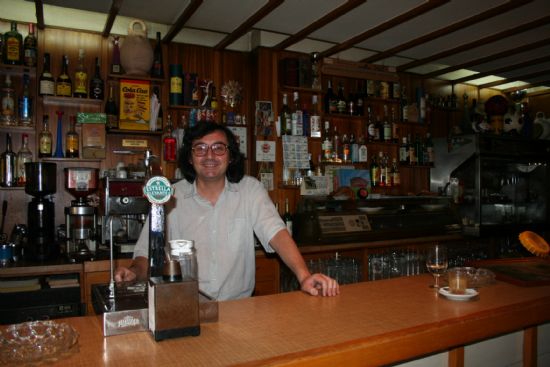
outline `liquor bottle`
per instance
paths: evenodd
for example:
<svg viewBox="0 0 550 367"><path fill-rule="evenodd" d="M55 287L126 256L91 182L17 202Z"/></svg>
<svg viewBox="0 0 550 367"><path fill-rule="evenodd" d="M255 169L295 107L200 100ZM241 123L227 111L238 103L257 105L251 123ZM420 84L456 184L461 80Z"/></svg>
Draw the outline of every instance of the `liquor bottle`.
<svg viewBox="0 0 550 367"><path fill-rule="evenodd" d="M22 144L20 149L17 154L16 159L16 166L17 186L25 186L26 182L26 176L25 163L32 162L33 155L28 146L28 134L24 133L22 136Z"/></svg>
<svg viewBox="0 0 550 367"><path fill-rule="evenodd" d="M312 154L310 153L308 153L308 160L309 164L306 174L307 177L311 177L315 175L315 167L312 158Z"/></svg>
<svg viewBox="0 0 550 367"><path fill-rule="evenodd" d="M373 119L371 106L369 105L367 108L367 124L366 122L367 128L367 134L368 140L369 142L373 142L377 140L377 127Z"/></svg>
<svg viewBox="0 0 550 367"><path fill-rule="evenodd" d="M111 73L114 74L122 74L122 68L120 58L119 36L113 36L113 47L112 54Z"/></svg>
<svg viewBox="0 0 550 367"><path fill-rule="evenodd" d="M423 144L421 139L417 134L414 142L416 157L415 155L417 165L423 165L424 162L423 161L424 156L423 151Z"/></svg>
<svg viewBox="0 0 550 367"><path fill-rule="evenodd" d="M72 97L72 83L70 77L68 73L68 62L69 64L68 56L64 55L62 57L62 70L61 74L57 77L56 84L56 96Z"/></svg>
<svg viewBox="0 0 550 367"><path fill-rule="evenodd" d="M383 141L383 135L384 131L383 128L383 124L381 120L379 115L376 115L375 120L375 129L374 127L375 138L374 136L375 141Z"/></svg>
<svg viewBox="0 0 550 367"><path fill-rule="evenodd" d="M37 39L34 32L34 23L29 23L28 27L29 31L26 37L25 36L23 50L24 48L24 65L31 67L35 67L37 63Z"/></svg>
<svg viewBox="0 0 550 367"><path fill-rule="evenodd" d="M171 115L168 115L166 127L165 131L163 135L163 154L164 160L169 162L176 161L176 157L177 153L176 148L177 144L176 139L172 134L173 130L173 126L171 118Z"/></svg>
<svg viewBox="0 0 550 367"><path fill-rule="evenodd" d="M407 143L407 137L405 136L403 137L402 138L402 142L399 148L399 160L400 164L409 164L409 147Z"/></svg>
<svg viewBox="0 0 550 367"><path fill-rule="evenodd" d="M346 113L351 116L357 115L356 114L356 108L355 93L352 93L354 92L350 90L350 92L349 92L346 104Z"/></svg>
<svg viewBox="0 0 550 367"><path fill-rule="evenodd" d="M401 95L401 117L403 122L407 122L408 120L408 105L407 96L405 90L405 88L403 87Z"/></svg>
<svg viewBox="0 0 550 367"><path fill-rule="evenodd" d="M50 71L50 54L45 52L44 57L44 61L43 70L39 80L39 94L43 96L48 95L53 96L55 93L55 82L52 75Z"/></svg>
<svg viewBox="0 0 550 367"><path fill-rule="evenodd" d="M356 134L352 133L351 132L349 140L350 152L350 158L351 162L356 163L354 162L359 162L359 146L356 140L355 135Z"/></svg>
<svg viewBox="0 0 550 367"><path fill-rule="evenodd" d="M65 157L63 147L63 142L64 138L62 133L63 129L62 117L64 113L64 111L57 110L56 113L57 117L56 138L56 148L53 154L53 157L58 158L63 158Z"/></svg>
<svg viewBox="0 0 550 367"><path fill-rule="evenodd" d="M12 141L11 134L7 132L6 137L6 149L0 156L0 186L7 187L11 187L16 186L16 167L15 163L16 159L16 154L12 150Z"/></svg>
<svg viewBox="0 0 550 367"><path fill-rule="evenodd" d="M378 165L379 167L378 171L379 175L379 186L383 187L386 186L387 182L387 166L385 157L383 152L381 150L379 153Z"/></svg>
<svg viewBox="0 0 550 367"><path fill-rule="evenodd" d="M11 126L16 125L15 96L15 91L13 87L10 75L6 74L4 85L1 91L0 98L0 124L2 125Z"/></svg>
<svg viewBox="0 0 550 367"><path fill-rule="evenodd" d="M357 92L355 96L355 114L358 116L363 116L364 114L364 101L365 103L364 89L362 81L359 81L357 87Z"/></svg>
<svg viewBox="0 0 550 367"><path fill-rule="evenodd" d="M387 105L384 105L384 112L383 133L383 140L388 143L392 141L392 128L390 122L389 123L388 109Z"/></svg>
<svg viewBox="0 0 550 367"><path fill-rule="evenodd" d="M330 161L332 158L332 148L333 150L332 141L330 135L330 125L329 121L325 121L324 135L324 139L322 144L323 158L324 161Z"/></svg>
<svg viewBox="0 0 550 367"><path fill-rule="evenodd" d="M312 98L312 107L310 116L309 121L310 119L310 135L311 137L320 138L321 136L321 119L318 100L318 95L313 95Z"/></svg>
<svg viewBox="0 0 550 367"><path fill-rule="evenodd" d="M156 96L159 102L159 107L156 124L156 130L159 131L163 131L163 114L162 105L160 97L160 92L158 87L154 87L153 92ZM182 115L182 118L185 118L185 115Z"/></svg>
<svg viewBox="0 0 550 367"><path fill-rule="evenodd" d="M3 57L3 63L11 65L21 65L23 61L23 40L22 35L18 32L17 28L17 24L14 20L11 23L11 30L4 34Z"/></svg>
<svg viewBox="0 0 550 367"><path fill-rule="evenodd" d="M100 100L104 100L104 82L101 77L100 68L100 62L98 56L95 59L95 69L94 74L90 81L90 89L89 87L90 94L90 98Z"/></svg>
<svg viewBox="0 0 550 367"><path fill-rule="evenodd" d="M393 158L392 163L392 186L401 186L400 177L399 167L397 163L396 158Z"/></svg>
<svg viewBox="0 0 550 367"><path fill-rule="evenodd" d="M374 80L367 80L366 85L367 83L367 89L366 87L368 97L374 97L376 93L375 83Z"/></svg>
<svg viewBox="0 0 550 367"><path fill-rule="evenodd" d="M430 166L434 166L435 156L434 145L431 136L432 135L428 132L426 135L425 147L426 147L427 158L425 162L424 163Z"/></svg>
<svg viewBox="0 0 550 367"><path fill-rule="evenodd" d="M351 153L350 142L346 133L342 137L341 145L342 147L342 151L341 158L344 163L348 163L351 162Z"/></svg>
<svg viewBox="0 0 550 367"><path fill-rule="evenodd" d="M363 163L368 162L368 151L367 147L365 143L365 140L363 136L360 136L358 140L358 162L362 162Z"/></svg>
<svg viewBox="0 0 550 367"><path fill-rule="evenodd" d="M333 91L332 86L331 80L328 80L328 84L326 93L324 97L324 112L327 114L336 112L336 111L335 107L334 109L332 108L337 106L334 104L333 106L333 101L335 100L335 96Z"/></svg>
<svg viewBox="0 0 550 367"><path fill-rule="evenodd" d="M289 210L289 205L288 198L285 198L285 211L282 218L290 235L292 236L293 230L293 222L292 217Z"/></svg>
<svg viewBox="0 0 550 367"><path fill-rule="evenodd" d="M69 128L66 134L65 144L66 148L66 152L65 157L68 158L79 158L79 136L75 129L76 121L75 116L70 116L69 120L70 120Z"/></svg>
<svg viewBox="0 0 550 367"><path fill-rule="evenodd" d="M399 127L396 113L395 106L392 106L391 111L391 116L390 120L391 128L391 141L395 143L399 143Z"/></svg>
<svg viewBox="0 0 550 367"><path fill-rule="evenodd" d="M32 99L29 89L30 79L28 74L23 74L23 91L19 99L19 124L22 126L28 126L32 125L33 115L33 106Z"/></svg>
<svg viewBox="0 0 550 367"><path fill-rule="evenodd" d="M291 112L289 107L288 104L287 93L283 94L283 103L280 114L281 122L281 134L286 135L291 135L292 121L291 116Z"/></svg>
<svg viewBox="0 0 550 367"><path fill-rule="evenodd" d="M310 122L310 112L308 109L307 103L304 101L302 104L301 108L302 114L302 122L303 128L302 126L303 133L302 135L307 137L310 136L310 127L311 129Z"/></svg>
<svg viewBox="0 0 550 367"><path fill-rule="evenodd" d="M296 90L293 94L293 108L291 114L291 135L298 136L303 136L303 113L300 107L299 98L299 94Z"/></svg>
<svg viewBox="0 0 550 367"><path fill-rule="evenodd" d="M86 69L84 65L84 59L85 55L83 49L79 49L78 59L78 63L76 67L74 78L75 83L74 84L74 89L73 96L81 98L88 98L88 93L87 89L88 87L88 75Z"/></svg>
<svg viewBox="0 0 550 367"><path fill-rule="evenodd" d="M344 88L342 83L339 83L337 98L337 113L342 114L346 113L347 107L347 103L344 94Z"/></svg>
<svg viewBox="0 0 550 367"><path fill-rule="evenodd" d="M161 36L161 32L156 32L156 43L153 54L153 64L151 70L151 77L156 78L164 78L163 60L162 49Z"/></svg>
<svg viewBox="0 0 550 367"><path fill-rule="evenodd" d="M52 157L52 135L49 129L49 116L44 114L43 119L43 127L39 135L39 148L38 157L41 158Z"/></svg>
<svg viewBox="0 0 550 367"><path fill-rule="evenodd" d="M332 138L332 161L335 162L341 162L342 151L341 140L341 139L336 126L334 126Z"/></svg>
<svg viewBox="0 0 550 367"><path fill-rule="evenodd" d="M409 147L409 165L416 165L417 163L417 155L415 143L412 140L410 136L408 137Z"/></svg>
<svg viewBox="0 0 550 367"><path fill-rule="evenodd" d="M109 96L107 101L105 105L105 113L107 117L107 129L118 129L118 109L114 98L113 91L113 87L114 86L110 85L109 90Z"/></svg>
<svg viewBox="0 0 550 367"><path fill-rule="evenodd" d="M371 183L373 187L375 187L379 186L380 181L379 180L380 176L380 172L378 164L375 155L373 155L370 166L371 179Z"/></svg>

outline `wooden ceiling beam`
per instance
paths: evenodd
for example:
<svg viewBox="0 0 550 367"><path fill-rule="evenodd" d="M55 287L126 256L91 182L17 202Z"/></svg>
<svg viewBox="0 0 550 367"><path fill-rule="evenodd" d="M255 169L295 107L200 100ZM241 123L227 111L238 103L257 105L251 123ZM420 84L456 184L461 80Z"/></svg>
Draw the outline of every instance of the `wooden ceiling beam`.
<svg viewBox="0 0 550 367"><path fill-rule="evenodd" d="M479 85L478 86L479 89L492 88L492 87L504 84L510 83L514 81L521 81L530 79L538 77L542 75L548 75L550 74L550 70L546 69L545 70L541 70L536 72L530 73L532 74L519 75L510 79L509 78Z"/></svg>
<svg viewBox="0 0 550 367"><path fill-rule="evenodd" d="M469 43L464 44L438 53L431 56L408 63L397 67L397 70L401 72L408 70L414 67L426 64L436 60L478 47L493 42L501 40L504 38L515 35L519 33L545 25L550 23L550 16L544 16L544 17L520 25L494 34ZM436 72L432 73L434 75L441 75L448 72L446 71L440 73Z"/></svg>
<svg viewBox="0 0 550 367"><path fill-rule="evenodd" d="M364 60L367 62L371 63L393 56L403 51L426 43L435 39L462 29L472 25L504 13L521 6L532 1L533 0L510 0L510 1L470 17L454 23L448 26L444 27L420 37L416 38L387 50L376 54Z"/></svg>
<svg viewBox="0 0 550 367"><path fill-rule="evenodd" d="M360 5L364 4L367 0L349 0L342 5L309 25L296 33L288 37L284 40L278 44L273 47L273 49L280 50L284 49L304 39L310 34L352 10Z"/></svg>
<svg viewBox="0 0 550 367"><path fill-rule="evenodd" d="M328 49L320 53L322 57L328 57L334 54L350 48L363 41L407 21L442 5L450 1L448 0L427 0L422 4L383 23Z"/></svg>
<svg viewBox="0 0 550 367"><path fill-rule="evenodd" d="M163 43L168 43L172 41L175 36L179 33L186 23L190 18L196 11L203 2L203 0L192 0L175 22L170 28L162 40Z"/></svg>
<svg viewBox="0 0 550 367"><path fill-rule="evenodd" d="M103 30L102 35L104 38L109 36L116 17L117 17L123 2L123 0L113 0L109 11L105 25Z"/></svg>
<svg viewBox="0 0 550 367"><path fill-rule="evenodd" d="M267 15L273 10L284 2L284 0L269 0L268 3L250 17L245 21L236 29L228 35L213 48L217 50L221 50L225 48L242 36L247 32L259 21Z"/></svg>
<svg viewBox="0 0 550 367"><path fill-rule="evenodd" d="M43 7L43 0L35 0L36 21L37 27L37 28L41 30L45 29L45 25Z"/></svg>
<svg viewBox="0 0 550 367"><path fill-rule="evenodd" d="M532 50L536 48L542 47L550 44L550 37L542 40L532 43L517 47L480 58L435 71L430 73L424 74L419 74L424 78L433 78L437 76L461 69L467 68L472 66L481 64L503 58L509 57L510 55Z"/></svg>
<svg viewBox="0 0 550 367"><path fill-rule="evenodd" d="M526 67L532 66L537 64L550 61L548 56L544 56L542 57L522 62L495 69L493 69L468 76L452 80L453 83L457 84L467 82L467 81L479 79L488 76L493 75L498 76L498 74L519 69Z"/></svg>

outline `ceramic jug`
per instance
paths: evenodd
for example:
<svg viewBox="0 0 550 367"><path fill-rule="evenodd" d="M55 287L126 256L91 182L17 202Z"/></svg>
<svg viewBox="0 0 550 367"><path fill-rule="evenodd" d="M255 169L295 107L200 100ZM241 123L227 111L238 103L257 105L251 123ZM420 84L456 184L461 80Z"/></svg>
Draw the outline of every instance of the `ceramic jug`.
<svg viewBox="0 0 550 367"><path fill-rule="evenodd" d="M153 49L147 37L147 27L143 21L137 19L130 22L128 30L128 35L124 40L120 48L121 63L126 73L130 75L149 75L153 61Z"/></svg>

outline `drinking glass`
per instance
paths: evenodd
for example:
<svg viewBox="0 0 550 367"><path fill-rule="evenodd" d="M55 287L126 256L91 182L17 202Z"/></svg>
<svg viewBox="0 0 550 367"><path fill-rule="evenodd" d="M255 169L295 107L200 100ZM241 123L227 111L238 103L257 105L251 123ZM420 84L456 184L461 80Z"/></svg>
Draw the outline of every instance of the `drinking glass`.
<svg viewBox="0 0 550 367"><path fill-rule="evenodd" d="M445 246L437 244L428 249L426 256L426 265L429 272L434 276L435 280L435 284L429 287L435 288L439 288L439 277L444 274L448 266L447 250Z"/></svg>

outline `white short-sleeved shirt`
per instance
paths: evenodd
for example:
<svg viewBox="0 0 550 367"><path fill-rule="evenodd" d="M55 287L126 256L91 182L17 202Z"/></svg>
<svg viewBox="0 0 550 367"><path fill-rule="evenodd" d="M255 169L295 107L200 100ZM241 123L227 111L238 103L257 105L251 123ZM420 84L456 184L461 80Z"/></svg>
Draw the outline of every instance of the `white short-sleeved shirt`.
<svg viewBox="0 0 550 367"><path fill-rule="evenodd" d="M166 221L166 240L179 239L194 240L198 260L199 282L200 289L219 300L236 299L250 296L254 288L255 276L255 263L254 232L267 252L274 252L268 242L281 230L286 228L284 223L263 186L257 179L245 175L239 183L230 183L226 178L226 185L214 206L197 193L196 186L183 179L174 185L174 208L167 212ZM147 220L136 245L134 255L148 257L148 236L149 224Z"/></svg>

